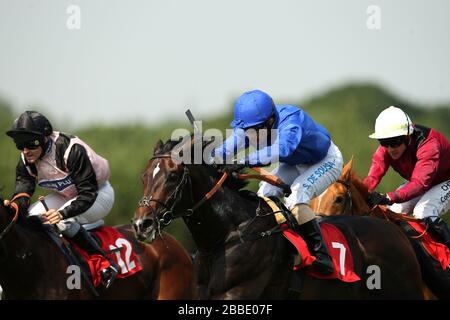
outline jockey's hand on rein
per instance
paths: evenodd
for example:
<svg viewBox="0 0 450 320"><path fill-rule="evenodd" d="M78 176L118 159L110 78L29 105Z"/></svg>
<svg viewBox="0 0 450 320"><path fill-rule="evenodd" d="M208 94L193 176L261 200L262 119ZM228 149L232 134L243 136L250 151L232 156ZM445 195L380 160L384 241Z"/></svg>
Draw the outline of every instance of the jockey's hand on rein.
<svg viewBox="0 0 450 320"><path fill-rule="evenodd" d="M373 207L377 205L389 205L393 203L389 198L387 195L375 191L371 193L370 193L368 197L368 204L371 206L369 207Z"/></svg>

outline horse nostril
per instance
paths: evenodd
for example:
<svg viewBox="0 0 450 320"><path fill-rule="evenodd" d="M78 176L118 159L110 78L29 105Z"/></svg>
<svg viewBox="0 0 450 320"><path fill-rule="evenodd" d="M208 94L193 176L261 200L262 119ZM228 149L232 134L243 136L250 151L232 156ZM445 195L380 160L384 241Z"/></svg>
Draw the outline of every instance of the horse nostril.
<svg viewBox="0 0 450 320"><path fill-rule="evenodd" d="M146 218L146 219L142 221L142 228L145 230L151 227L152 227L153 223L154 220L150 218Z"/></svg>

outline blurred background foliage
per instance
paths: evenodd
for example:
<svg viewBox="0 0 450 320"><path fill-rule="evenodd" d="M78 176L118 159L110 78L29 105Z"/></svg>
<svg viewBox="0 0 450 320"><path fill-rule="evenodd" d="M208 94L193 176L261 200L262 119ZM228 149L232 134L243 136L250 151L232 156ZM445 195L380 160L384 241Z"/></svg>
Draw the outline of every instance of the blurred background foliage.
<svg viewBox="0 0 450 320"><path fill-rule="evenodd" d="M354 168L362 178L367 174L371 161L371 156L378 143L368 138L373 131L375 119L382 110L391 105L400 107L409 114L413 122L437 129L448 138L450 137L450 105L432 106L423 106L400 98L378 85L368 83L366 84L352 84L335 88L304 101L276 101L277 104L289 103L301 107L317 121L329 130L335 143L342 150L345 162L354 156ZM153 152L154 145L159 138L165 141L170 138L172 131L177 128L190 129L190 124L186 121L163 123L153 128L144 124L98 125L92 124L88 126L68 131L71 119L67 119L68 123L53 123L55 129L75 134L93 147L96 152L108 159L111 167L111 181L116 191L116 200L112 211L107 218L107 223L112 225L129 223L139 200L144 194L140 176ZM4 133L11 126L13 119L18 116L6 101L0 100L0 147L1 153L0 170L2 195L7 198L11 195L14 185L14 171L18 160L19 154L14 145ZM223 131L228 128L232 117L233 100L228 106L214 106L223 110L223 115L213 118L203 118L192 109L198 120L203 120L203 129L217 128ZM193 250L194 245L188 231L180 219L169 226L168 231L181 241L189 250ZM391 191L402 183L402 178L391 169L378 188L381 192ZM52 114L41 109L33 108L44 113L52 122ZM33 199L47 192L38 188ZM256 191L257 183L253 182L247 187ZM149 108L149 112L167 112L159 110Z"/></svg>

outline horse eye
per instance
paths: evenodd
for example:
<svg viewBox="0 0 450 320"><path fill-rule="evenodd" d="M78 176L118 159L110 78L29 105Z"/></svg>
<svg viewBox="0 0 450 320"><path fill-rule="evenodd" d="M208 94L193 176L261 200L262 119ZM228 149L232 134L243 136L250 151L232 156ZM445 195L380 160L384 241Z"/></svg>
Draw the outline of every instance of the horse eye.
<svg viewBox="0 0 450 320"><path fill-rule="evenodd" d="M339 196L335 199L335 203L338 203L339 204L343 202L344 201L344 197L343 196Z"/></svg>

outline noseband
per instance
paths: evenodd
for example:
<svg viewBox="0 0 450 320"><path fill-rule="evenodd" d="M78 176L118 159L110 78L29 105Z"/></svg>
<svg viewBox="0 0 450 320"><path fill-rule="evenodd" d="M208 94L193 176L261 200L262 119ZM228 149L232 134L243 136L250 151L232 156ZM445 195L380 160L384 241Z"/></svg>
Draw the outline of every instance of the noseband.
<svg viewBox="0 0 450 320"><path fill-rule="evenodd" d="M159 229L161 225L165 226L169 225L174 218L183 217L187 217L193 214L194 211L196 210L213 196L226 180L228 176L228 172L224 172L222 176L212 189L198 202L192 206L192 208L186 210L186 212L181 214L174 214L174 208L181 199L182 191L185 186L189 181L190 186L192 191L192 186L188 167L183 163L183 175L179 183L172 194L164 201L157 199L153 199L152 196L144 196L139 202L139 207L145 206L149 207L149 206L152 201L157 203L167 210L162 214L162 218L157 220ZM165 155L154 156L150 160L158 159L163 158L171 158L171 155L165 154ZM173 202L169 209L168 202L173 198ZM193 204L193 197L191 191L191 199Z"/></svg>
<svg viewBox="0 0 450 320"><path fill-rule="evenodd" d="M153 199L152 196L148 196L144 195L138 203L138 207L150 207L151 202L155 202L164 208L164 211L161 219L158 219L158 227L161 225L168 226L172 221L175 218L192 215L194 209L187 209L186 213L178 214L173 213L175 207L181 199L183 189L187 183L191 184L189 173L189 169L184 164L183 169L183 174L179 182L174 190L166 200L167 201L163 201L158 199ZM151 160L162 158L171 158L171 155L161 155L152 157ZM169 208L169 202L173 202L172 203Z"/></svg>
<svg viewBox="0 0 450 320"><path fill-rule="evenodd" d="M338 180L335 182L342 184L346 189L344 200L344 209L342 213L340 214L344 214L348 213L351 215L353 215L353 204L351 191L351 187L349 183L349 182L342 180Z"/></svg>

